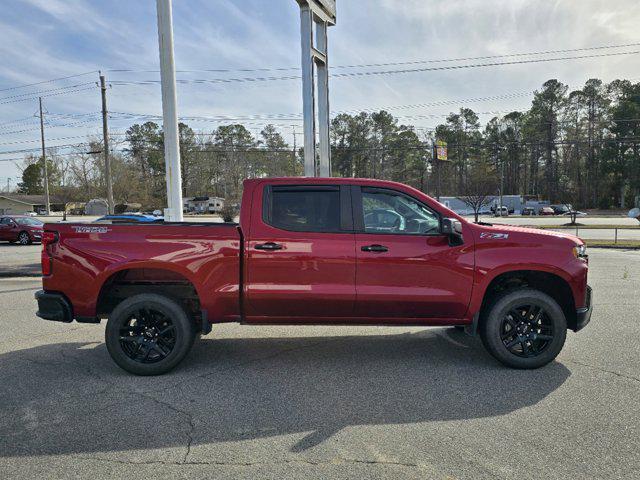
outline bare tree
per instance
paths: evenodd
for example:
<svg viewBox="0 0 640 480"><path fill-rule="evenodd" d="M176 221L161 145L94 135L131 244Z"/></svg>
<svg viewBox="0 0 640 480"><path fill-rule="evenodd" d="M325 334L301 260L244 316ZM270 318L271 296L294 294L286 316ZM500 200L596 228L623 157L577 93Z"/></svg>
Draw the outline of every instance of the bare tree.
<svg viewBox="0 0 640 480"><path fill-rule="evenodd" d="M490 203L492 196L496 193L497 187L497 181L496 176L485 163L479 163L473 168L464 185L463 194L457 198L463 202L474 211L475 222L478 222L479 213L482 208Z"/></svg>

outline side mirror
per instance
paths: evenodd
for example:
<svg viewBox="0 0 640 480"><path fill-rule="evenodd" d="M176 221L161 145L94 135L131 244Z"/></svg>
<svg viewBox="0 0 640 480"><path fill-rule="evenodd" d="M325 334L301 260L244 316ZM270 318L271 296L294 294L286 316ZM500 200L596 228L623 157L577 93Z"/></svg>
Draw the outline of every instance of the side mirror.
<svg viewBox="0 0 640 480"><path fill-rule="evenodd" d="M462 226L461 222L454 218L443 218L442 221L442 234L449 236L449 243L451 246L460 245L463 243Z"/></svg>

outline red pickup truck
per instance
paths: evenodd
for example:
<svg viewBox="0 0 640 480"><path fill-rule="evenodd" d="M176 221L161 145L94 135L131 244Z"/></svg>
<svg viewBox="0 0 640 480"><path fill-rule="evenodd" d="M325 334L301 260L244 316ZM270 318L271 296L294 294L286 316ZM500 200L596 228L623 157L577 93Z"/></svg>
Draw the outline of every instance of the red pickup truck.
<svg viewBox="0 0 640 480"><path fill-rule="evenodd" d="M389 181L333 178L278 178L245 180L239 223L157 223L150 224L92 223L47 224L42 239L43 289L36 294L41 319L97 323L107 317L106 346L114 361L126 371L143 375L161 374L175 367L188 353L196 335L209 333L213 323L236 322L251 324L360 324L454 326L479 335L488 351L499 361L514 368L537 368L555 359L564 344L567 328L577 332L589 322L592 310L591 291L587 284L588 260L584 243L572 235L508 226L470 223L417 189Z"/></svg>

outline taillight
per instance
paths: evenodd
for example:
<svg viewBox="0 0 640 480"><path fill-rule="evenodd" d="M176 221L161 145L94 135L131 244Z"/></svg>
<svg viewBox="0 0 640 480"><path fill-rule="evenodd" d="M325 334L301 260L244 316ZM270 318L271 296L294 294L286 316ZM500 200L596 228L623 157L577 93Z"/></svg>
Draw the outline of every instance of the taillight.
<svg viewBox="0 0 640 480"><path fill-rule="evenodd" d="M42 276L49 276L52 272L52 258L50 250L50 246L58 241L58 236L57 232L47 231L42 232L41 242L42 246L41 254L41 258Z"/></svg>

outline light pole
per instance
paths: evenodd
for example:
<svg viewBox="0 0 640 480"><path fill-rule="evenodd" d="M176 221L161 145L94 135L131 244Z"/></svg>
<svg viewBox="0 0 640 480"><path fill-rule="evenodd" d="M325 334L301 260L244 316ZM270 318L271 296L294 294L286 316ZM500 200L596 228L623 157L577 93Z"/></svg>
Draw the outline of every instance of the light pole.
<svg viewBox="0 0 640 480"><path fill-rule="evenodd" d="M165 211L165 218L171 221L183 221L182 202L182 185L179 144L176 86L174 56L171 0L157 0L157 7L158 29L163 115L163 125L165 153L165 159L167 190L167 201L168 207Z"/></svg>

